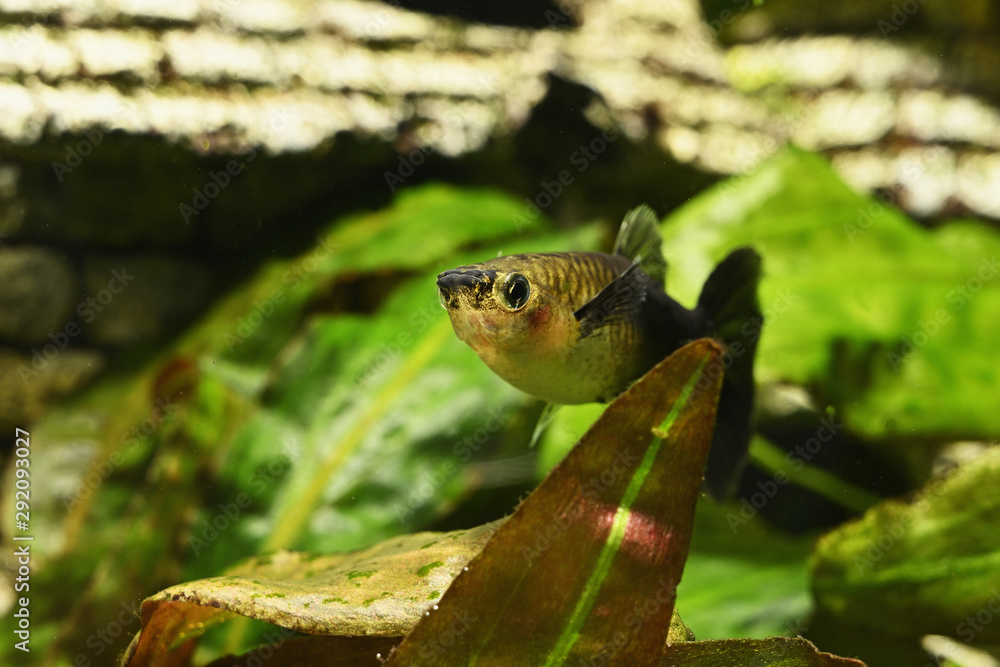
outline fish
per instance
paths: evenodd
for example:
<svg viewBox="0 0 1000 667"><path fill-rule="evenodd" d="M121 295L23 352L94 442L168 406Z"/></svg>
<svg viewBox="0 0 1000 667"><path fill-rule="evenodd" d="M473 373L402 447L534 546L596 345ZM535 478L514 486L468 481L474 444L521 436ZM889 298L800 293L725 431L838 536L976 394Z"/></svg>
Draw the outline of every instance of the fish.
<svg viewBox="0 0 1000 667"><path fill-rule="evenodd" d="M693 309L686 308L665 292L666 265L656 214L643 204L625 214L612 253L574 252L515 254L445 271L437 276L438 295L458 338L469 346L493 372L514 387L553 406L611 401L653 366L690 341L705 337L717 339L728 352L713 438L702 486L719 501L730 496L746 458L752 429L754 390L753 366L763 318L756 295L763 268L760 255L751 247L734 248L711 272Z"/></svg>

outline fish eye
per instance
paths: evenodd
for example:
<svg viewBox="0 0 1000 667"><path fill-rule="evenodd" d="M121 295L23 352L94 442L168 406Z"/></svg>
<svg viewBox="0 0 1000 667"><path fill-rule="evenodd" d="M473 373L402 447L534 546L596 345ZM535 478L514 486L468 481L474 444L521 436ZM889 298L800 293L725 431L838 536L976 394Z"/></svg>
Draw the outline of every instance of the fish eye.
<svg viewBox="0 0 1000 667"><path fill-rule="evenodd" d="M512 310L518 310L524 306L530 297L530 285L526 277L520 274L515 273L510 275L505 279L500 287L499 294L501 303Z"/></svg>

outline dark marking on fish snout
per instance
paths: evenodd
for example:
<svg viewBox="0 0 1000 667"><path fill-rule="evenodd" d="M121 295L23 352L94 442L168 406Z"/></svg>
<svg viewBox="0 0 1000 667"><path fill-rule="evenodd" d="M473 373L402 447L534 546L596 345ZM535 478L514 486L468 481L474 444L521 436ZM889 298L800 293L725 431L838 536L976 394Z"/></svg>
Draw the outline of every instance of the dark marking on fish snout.
<svg viewBox="0 0 1000 667"><path fill-rule="evenodd" d="M460 294L466 295L469 304L477 308L481 307L481 302L484 296L489 296L492 292L493 285L496 279L496 271L472 268L459 267L455 269L446 271L438 275L437 282L442 305L450 309L458 307L459 303L458 298Z"/></svg>

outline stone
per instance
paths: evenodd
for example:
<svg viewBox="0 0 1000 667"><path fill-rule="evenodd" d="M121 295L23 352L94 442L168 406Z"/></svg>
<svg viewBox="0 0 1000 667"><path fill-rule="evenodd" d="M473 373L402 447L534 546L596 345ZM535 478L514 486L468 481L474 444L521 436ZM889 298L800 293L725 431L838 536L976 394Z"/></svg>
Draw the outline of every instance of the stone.
<svg viewBox="0 0 1000 667"><path fill-rule="evenodd" d="M211 294L212 280L210 272L196 261L159 254L102 253L85 256L82 262L85 297L79 311L81 325L88 341L99 345L130 346L154 341L174 325L182 325L203 309Z"/></svg>
<svg viewBox="0 0 1000 667"><path fill-rule="evenodd" d="M95 350L71 348L59 351L47 359L0 346L0 427L12 433L14 428L28 428L50 407L77 392L88 383L104 368L105 359L103 354Z"/></svg>
<svg viewBox="0 0 1000 667"><path fill-rule="evenodd" d="M72 317L79 283L72 265L62 254L54 250L30 245L15 246L0 246L0 312L0 339L12 343L29 346L47 342L47 336L62 330Z"/></svg>

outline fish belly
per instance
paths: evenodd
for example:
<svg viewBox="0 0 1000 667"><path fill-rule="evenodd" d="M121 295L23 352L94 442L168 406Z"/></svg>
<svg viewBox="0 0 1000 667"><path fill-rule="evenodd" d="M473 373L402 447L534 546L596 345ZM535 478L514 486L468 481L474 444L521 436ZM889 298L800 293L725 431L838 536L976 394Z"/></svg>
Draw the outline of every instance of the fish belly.
<svg viewBox="0 0 1000 667"><path fill-rule="evenodd" d="M635 356L613 349L612 341L601 337L583 340L568 355L553 355L547 358L518 358L514 356L495 359L491 367L499 376L515 387L532 396L548 402L566 405L609 401L626 388L628 384L638 373L635 367Z"/></svg>

